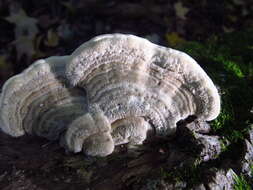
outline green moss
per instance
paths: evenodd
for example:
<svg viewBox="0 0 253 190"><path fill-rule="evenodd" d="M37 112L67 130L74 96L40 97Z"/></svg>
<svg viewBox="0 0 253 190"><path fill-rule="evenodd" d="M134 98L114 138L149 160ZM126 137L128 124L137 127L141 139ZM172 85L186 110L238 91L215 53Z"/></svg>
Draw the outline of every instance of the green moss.
<svg viewBox="0 0 253 190"><path fill-rule="evenodd" d="M181 181L182 179L181 175L177 175L179 174L177 172L168 170L168 171L164 168L161 167L160 169L160 173L161 179L168 179L172 180L176 182Z"/></svg>
<svg viewBox="0 0 253 190"><path fill-rule="evenodd" d="M247 122L253 122L252 116L250 110L253 104L253 91L252 87L253 75L253 66L252 62L253 58L253 52L252 48L253 40L252 30L241 32L236 32L219 36L213 36L204 42L186 42L177 47L179 49L191 55L202 67L214 82L220 88L221 100L221 112L217 119L211 122L211 126L214 132L221 136L223 136L231 142L236 142L245 137L244 129L247 127Z"/></svg>
<svg viewBox="0 0 253 190"><path fill-rule="evenodd" d="M186 42L182 44L181 44L177 47L175 48L179 49L184 52L190 55L196 59L205 58L209 53L209 52L206 46L204 45L206 44L202 44L198 42L192 41L188 42Z"/></svg>
<svg viewBox="0 0 253 190"><path fill-rule="evenodd" d="M248 70L247 74L249 78L252 78L253 76L253 63L251 62L249 62L248 67L247 71ZM252 49L252 51L253 51L253 50Z"/></svg>
<svg viewBox="0 0 253 190"><path fill-rule="evenodd" d="M228 151L230 143L226 138L222 138L220 139L221 151L224 152Z"/></svg>
<svg viewBox="0 0 253 190"><path fill-rule="evenodd" d="M238 175L234 176L234 178L235 182L234 187L235 190L251 190L251 186L250 185L246 180L242 174L240 176L236 176Z"/></svg>
<svg viewBox="0 0 253 190"><path fill-rule="evenodd" d="M236 32L219 36L213 36L208 39L204 42L187 42L180 44L177 48L189 54L193 57L199 61L199 63L204 62L208 62L208 65L205 65L208 67L212 70L217 69L221 69L222 66L226 71L226 73L229 72L233 73L236 76L240 78L252 76L253 74L252 59L253 61L253 51L252 49L253 39L252 35L253 29L241 32ZM213 64L217 62L219 64ZM209 67L216 67L212 68Z"/></svg>
<svg viewBox="0 0 253 190"><path fill-rule="evenodd" d="M232 73L233 74L237 77L242 78L246 76L244 75L240 66L240 65L233 61L227 60L222 56L218 56L214 58L216 59L215 60L222 63L224 67L227 71Z"/></svg>
<svg viewBox="0 0 253 190"><path fill-rule="evenodd" d="M233 124L235 120L233 106L230 99L231 96L228 90L224 90L221 95L221 102L222 106L221 107L221 111L219 115L216 120L215 120L211 123L211 127L212 127L214 131L216 131L223 128L224 127L229 127Z"/></svg>
<svg viewBox="0 0 253 190"><path fill-rule="evenodd" d="M194 165L188 166L189 165L178 168L176 168L172 170L168 170L164 168L160 168L160 175L162 179L170 181L175 181L173 182L177 183L184 181L187 182L187 187L192 187L197 184L201 182L201 177L200 175L201 173L199 168L198 165Z"/></svg>

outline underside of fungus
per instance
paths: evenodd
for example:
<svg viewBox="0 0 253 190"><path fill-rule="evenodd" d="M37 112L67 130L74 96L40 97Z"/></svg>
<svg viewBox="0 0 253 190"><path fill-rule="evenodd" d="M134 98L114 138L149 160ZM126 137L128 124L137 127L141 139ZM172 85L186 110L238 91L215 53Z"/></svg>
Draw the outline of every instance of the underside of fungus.
<svg viewBox="0 0 253 190"><path fill-rule="evenodd" d="M87 155L105 156L113 152L114 146L127 143L134 144L142 144L150 130L157 135L170 135L175 131L177 122L185 119L189 116L194 115L200 120L211 120L216 118L220 111L220 99L216 88L211 80L198 64L185 53L172 49L159 46L152 43L145 39L131 35L113 34L95 37L82 45L69 56L53 57L37 61L22 73L9 79L4 85L0 99L0 114L1 130L13 136L20 136L26 133L45 137L51 140L60 139L61 145L70 151L77 152L84 151Z"/></svg>

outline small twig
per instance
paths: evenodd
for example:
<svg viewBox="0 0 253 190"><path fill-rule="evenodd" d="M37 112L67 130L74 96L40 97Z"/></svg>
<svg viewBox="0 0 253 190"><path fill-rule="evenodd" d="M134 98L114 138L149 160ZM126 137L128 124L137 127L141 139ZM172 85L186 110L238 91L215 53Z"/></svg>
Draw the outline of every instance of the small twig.
<svg viewBox="0 0 253 190"><path fill-rule="evenodd" d="M40 146L43 148L45 148L49 145L53 143L52 142L49 142Z"/></svg>

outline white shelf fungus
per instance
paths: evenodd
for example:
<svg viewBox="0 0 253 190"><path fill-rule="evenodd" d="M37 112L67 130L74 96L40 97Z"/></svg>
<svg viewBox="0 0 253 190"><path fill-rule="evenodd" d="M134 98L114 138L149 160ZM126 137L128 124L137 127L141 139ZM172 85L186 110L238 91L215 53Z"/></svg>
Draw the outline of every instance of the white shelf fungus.
<svg viewBox="0 0 253 190"><path fill-rule="evenodd" d="M216 118L220 111L220 98L217 90L211 80L198 64L188 55L176 50L159 46L152 43L145 39L131 35L114 34L95 37L82 45L69 56L55 57L37 61L22 73L11 78L4 85L0 99L0 127L4 132L13 136L20 136L26 133L45 137L51 140L61 139L61 143L67 150L75 152L84 151L87 155L100 156L105 156L113 152L115 145L127 143L140 144L146 139L147 132L151 130L158 135L170 135L175 131L177 122L193 115L202 120L211 120Z"/></svg>

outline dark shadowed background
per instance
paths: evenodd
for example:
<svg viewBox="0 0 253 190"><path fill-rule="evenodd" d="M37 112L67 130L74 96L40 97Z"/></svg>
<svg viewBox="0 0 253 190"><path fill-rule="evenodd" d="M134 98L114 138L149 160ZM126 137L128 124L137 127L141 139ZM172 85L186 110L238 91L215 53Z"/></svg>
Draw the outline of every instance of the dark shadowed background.
<svg viewBox="0 0 253 190"><path fill-rule="evenodd" d="M165 189L197 189L195 185L204 184L202 190L206 187L221 168L233 169L238 176L237 189L245 189L250 190L250 185L253 185L253 131L253 68L253 0L247 0L117 0L19 0L0 0L0 89L6 80L12 76L21 72L36 60L54 55L62 55L71 54L78 46L97 35L109 33L124 33L137 35L146 38L155 43L180 50L189 54L202 66L217 86L222 100L222 110L218 118L211 123L211 135L217 135L222 139L221 143L222 151L214 160L204 163L199 162L199 148L196 144L194 134L184 131L173 138L165 140L157 139L150 145L141 147L137 152L128 152L124 146L116 150L114 154L104 158L88 158L81 154L76 155L66 154L57 142L52 142L36 137L27 136L15 139L0 132L0 189L7 190L19 190L80 189L84 190L95 189ZM251 178L242 172L242 160L251 159L248 163L252 170ZM251 143L252 149L248 150L245 139L249 139L250 134L252 139ZM182 167L182 162L189 164Z"/></svg>
<svg viewBox="0 0 253 190"><path fill-rule="evenodd" d="M53 55L62 55L69 54L82 43L97 35L108 33L128 33L144 37L156 43L166 46L173 47L185 41L202 41L224 33L247 29L253 26L253 4L251 0L214 0L210 1L204 0L142 0L115 1L101 0L45 0L41 1L31 0L23 0L19 1L7 0L0 0L0 7L0 85L11 76L20 72L34 61L39 58L47 57Z"/></svg>

